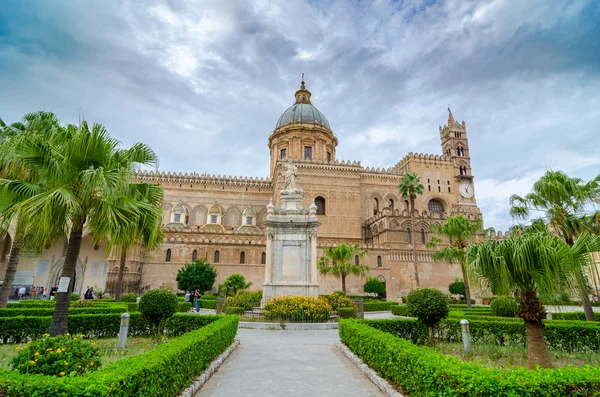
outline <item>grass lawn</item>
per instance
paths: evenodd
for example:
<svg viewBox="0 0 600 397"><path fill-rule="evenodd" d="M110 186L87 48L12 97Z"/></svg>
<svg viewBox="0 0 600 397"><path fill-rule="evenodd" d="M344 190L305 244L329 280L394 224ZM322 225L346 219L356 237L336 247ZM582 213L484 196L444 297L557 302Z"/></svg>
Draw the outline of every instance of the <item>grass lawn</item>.
<svg viewBox="0 0 600 397"><path fill-rule="evenodd" d="M153 349L157 345L151 341L151 337L132 337L127 339L127 349L123 350L117 349L118 338L89 339L90 342L95 342L99 347L101 354L103 366L107 364L129 356L141 354ZM0 346L0 368L5 369L10 369L10 361L18 352L14 349L18 346L24 346L24 344L5 344ZM169 339L163 338L160 343L164 343Z"/></svg>
<svg viewBox="0 0 600 397"><path fill-rule="evenodd" d="M467 356L463 356L463 347L462 343L441 343L433 348L441 353L454 356L464 361L473 362L489 367L496 368L505 368L519 366L528 367L527 358L527 348L513 347L490 345L473 345L473 350L471 354ZM557 351L549 351L550 358L554 366L558 368L570 366L577 367L581 367L585 365L600 365L600 353L573 353Z"/></svg>

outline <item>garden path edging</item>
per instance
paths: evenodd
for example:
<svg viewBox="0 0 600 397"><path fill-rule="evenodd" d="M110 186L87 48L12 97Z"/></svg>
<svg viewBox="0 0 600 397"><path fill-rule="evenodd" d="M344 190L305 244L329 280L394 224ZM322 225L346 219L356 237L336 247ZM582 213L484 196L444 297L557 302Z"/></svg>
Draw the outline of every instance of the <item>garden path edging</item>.
<svg viewBox="0 0 600 397"><path fill-rule="evenodd" d="M240 321L238 327L239 328L251 329L266 330L327 330L338 329L338 323L287 323L265 322L248 322Z"/></svg>
<svg viewBox="0 0 600 397"><path fill-rule="evenodd" d="M353 364L355 364L362 373L381 390L383 394L387 397L404 397L404 395L399 392L390 385L386 380L381 377L372 369L367 365L347 347L347 346L340 342L335 345Z"/></svg>
<svg viewBox="0 0 600 397"><path fill-rule="evenodd" d="M193 397L200 389L210 378L216 371L224 362L228 357L240 344L240 340L236 338L232 344L220 355L216 359L212 361L210 365L200 376L196 377L190 385L180 393L179 397Z"/></svg>

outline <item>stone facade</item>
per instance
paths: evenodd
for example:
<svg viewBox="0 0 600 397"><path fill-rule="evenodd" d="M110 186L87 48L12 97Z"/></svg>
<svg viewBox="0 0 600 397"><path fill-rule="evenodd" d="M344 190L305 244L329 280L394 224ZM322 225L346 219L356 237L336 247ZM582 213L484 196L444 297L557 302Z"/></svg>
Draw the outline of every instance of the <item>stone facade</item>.
<svg viewBox="0 0 600 397"><path fill-rule="evenodd" d="M351 244L359 243L370 251L358 261L371 267L369 275L385 280L388 298L399 298L415 286L412 244L416 245L421 286L437 287L447 292L447 285L462 275L459 265L432 263L432 252L423 244L431 238L429 228L431 224L441 224L449 216L461 214L470 219L482 217L475 198L466 125L456 121L448 108L448 123L439 129L442 154L409 154L394 165L385 169L365 167L358 161L345 161L336 159L337 139L324 115L312 105L310 93L303 83L295 95L295 103L282 114L268 140L270 155L270 176L265 178L220 176L167 172L140 172L135 175L135 180L160 183L164 189L164 219L165 241L161 248L153 252L144 252L140 248L129 252L126 272L127 288L138 287L142 290L167 285L175 286L175 276L178 269L195 258L206 257L218 270L217 284L232 273L241 273L253 282L253 288L260 289L265 277L267 205L271 199L278 207L281 202L280 192L286 185L280 171L290 158L297 168L296 186L304 191L303 206L307 209L315 200L318 223L317 255L321 255L323 248L344 242ZM87 239L81 252L82 265L76 276L85 275L78 287L93 285L111 290L118 265L118 252L107 254L105 247L95 247ZM54 282L49 270L42 274L39 270L43 261L48 269L58 269L64 254L64 243L43 251L41 258L24 258L19 267L19 278L17 282L48 286ZM417 172L425 188L424 193L416 198L414 211L416 219L415 230L411 230L410 209L397 190L401 177L407 172ZM319 276L320 294L340 289L340 279ZM347 279L348 293L361 293L365 280L352 276ZM0 272L5 268L10 237L0 242Z"/></svg>

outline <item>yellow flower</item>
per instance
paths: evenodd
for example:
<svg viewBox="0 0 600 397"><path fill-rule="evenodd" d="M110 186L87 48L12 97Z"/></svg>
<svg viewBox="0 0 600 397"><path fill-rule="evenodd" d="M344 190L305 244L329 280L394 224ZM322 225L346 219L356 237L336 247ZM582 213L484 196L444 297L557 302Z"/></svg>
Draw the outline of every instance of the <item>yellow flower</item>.
<svg viewBox="0 0 600 397"><path fill-rule="evenodd" d="M52 348L47 348L46 351L51 351L54 349Z"/></svg>
<svg viewBox="0 0 600 397"><path fill-rule="evenodd" d="M79 339L77 338L73 338L74 341L77 341Z"/></svg>
<svg viewBox="0 0 600 397"><path fill-rule="evenodd" d="M30 366L31 365L34 365L35 363L35 361L31 361L33 360L29 361Z"/></svg>
<svg viewBox="0 0 600 397"><path fill-rule="evenodd" d="M81 365L78 365L78 369L82 368L81 367Z"/></svg>
<svg viewBox="0 0 600 397"><path fill-rule="evenodd" d="M20 347L16 347L15 349L16 351L20 351L22 349Z"/></svg>
<svg viewBox="0 0 600 397"><path fill-rule="evenodd" d="M64 365L68 365L68 362L66 361L64 361Z"/></svg>
<svg viewBox="0 0 600 397"><path fill-rule="evenodd" d="M32 341L28 341L27 344L29 345L31 342Z"/></svg>
<svg viewBox="0 0 600 397"><path fill-rule="evenodd" d="M94 366L94 361L91 361L90 364L90 366Z"/></svg>
<svg viewBox="0 0 600 397"><path fill-rule="evenodd" d="M83 334L80 335L82 339L83 338L86 336Z"/></svg>
<svg viewBox="0 0 600 397"><path fill-rule="evenodd" d="M46 333L42 335L44 336L42 337L48 337L51 335L47 333Z"/></svg>
<svg viewBox="0 0 600 397"><path fill-rule="evenodd" d="M58 354L62 353L62 350L59 348L57 348L56 353L58 353Z"/></svg>
<svg viewBox="0 0 600 397"><path fill-rule="evenodd" d="M77 372L76 371L72 371L71 374L72 375L76 375Z"/></svg>
<svg viewBox="0 0 600 397"><path fill-rule="evenodd" d="M97 344L95 342L91 342L91 345L95 346Z"/></svg>
<svg viewBox="0 0 600 397"><path fill-rule="evenodd" d="M65 375L65 372L60 372L60 375L63 376Z"/></svg>
<svg viewBox="0 0 600 397"><path fill-rule="evenodd" d="M66 336L70 336L70 333L66 333Z"/></svg>
<svg viewBox="0 0 600 397"><path fill-rule="evenodd" d="M36 353L33 355L38 356L41 354L39 352L34 352Z"/></svg>

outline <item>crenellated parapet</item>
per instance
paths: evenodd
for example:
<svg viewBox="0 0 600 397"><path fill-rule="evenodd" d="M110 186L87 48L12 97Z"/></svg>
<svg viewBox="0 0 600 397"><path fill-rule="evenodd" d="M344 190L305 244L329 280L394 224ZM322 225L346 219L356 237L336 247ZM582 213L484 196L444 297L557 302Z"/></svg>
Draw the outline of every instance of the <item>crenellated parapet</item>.
<svg viewBox="0 0 600 397"><path fill-rule="evenodd" d="M161 172L155 171L140 170L134 172L133 176L135 180L147 182L166 183L206 184L238 186L258 186L266 188L272 187L272 179L263 177L257 177L216 175L192 173Z"/></svg>
<svg viewBox="0 0 600 397"><path fill-rule="evenodd" d="M401 172L406 171L409 163L413 162L417 162L422 164L437 165L446 165L453 166L452 157L444 155L440 155L417 153L410 152L392 168L397 172Z"/></svg>

